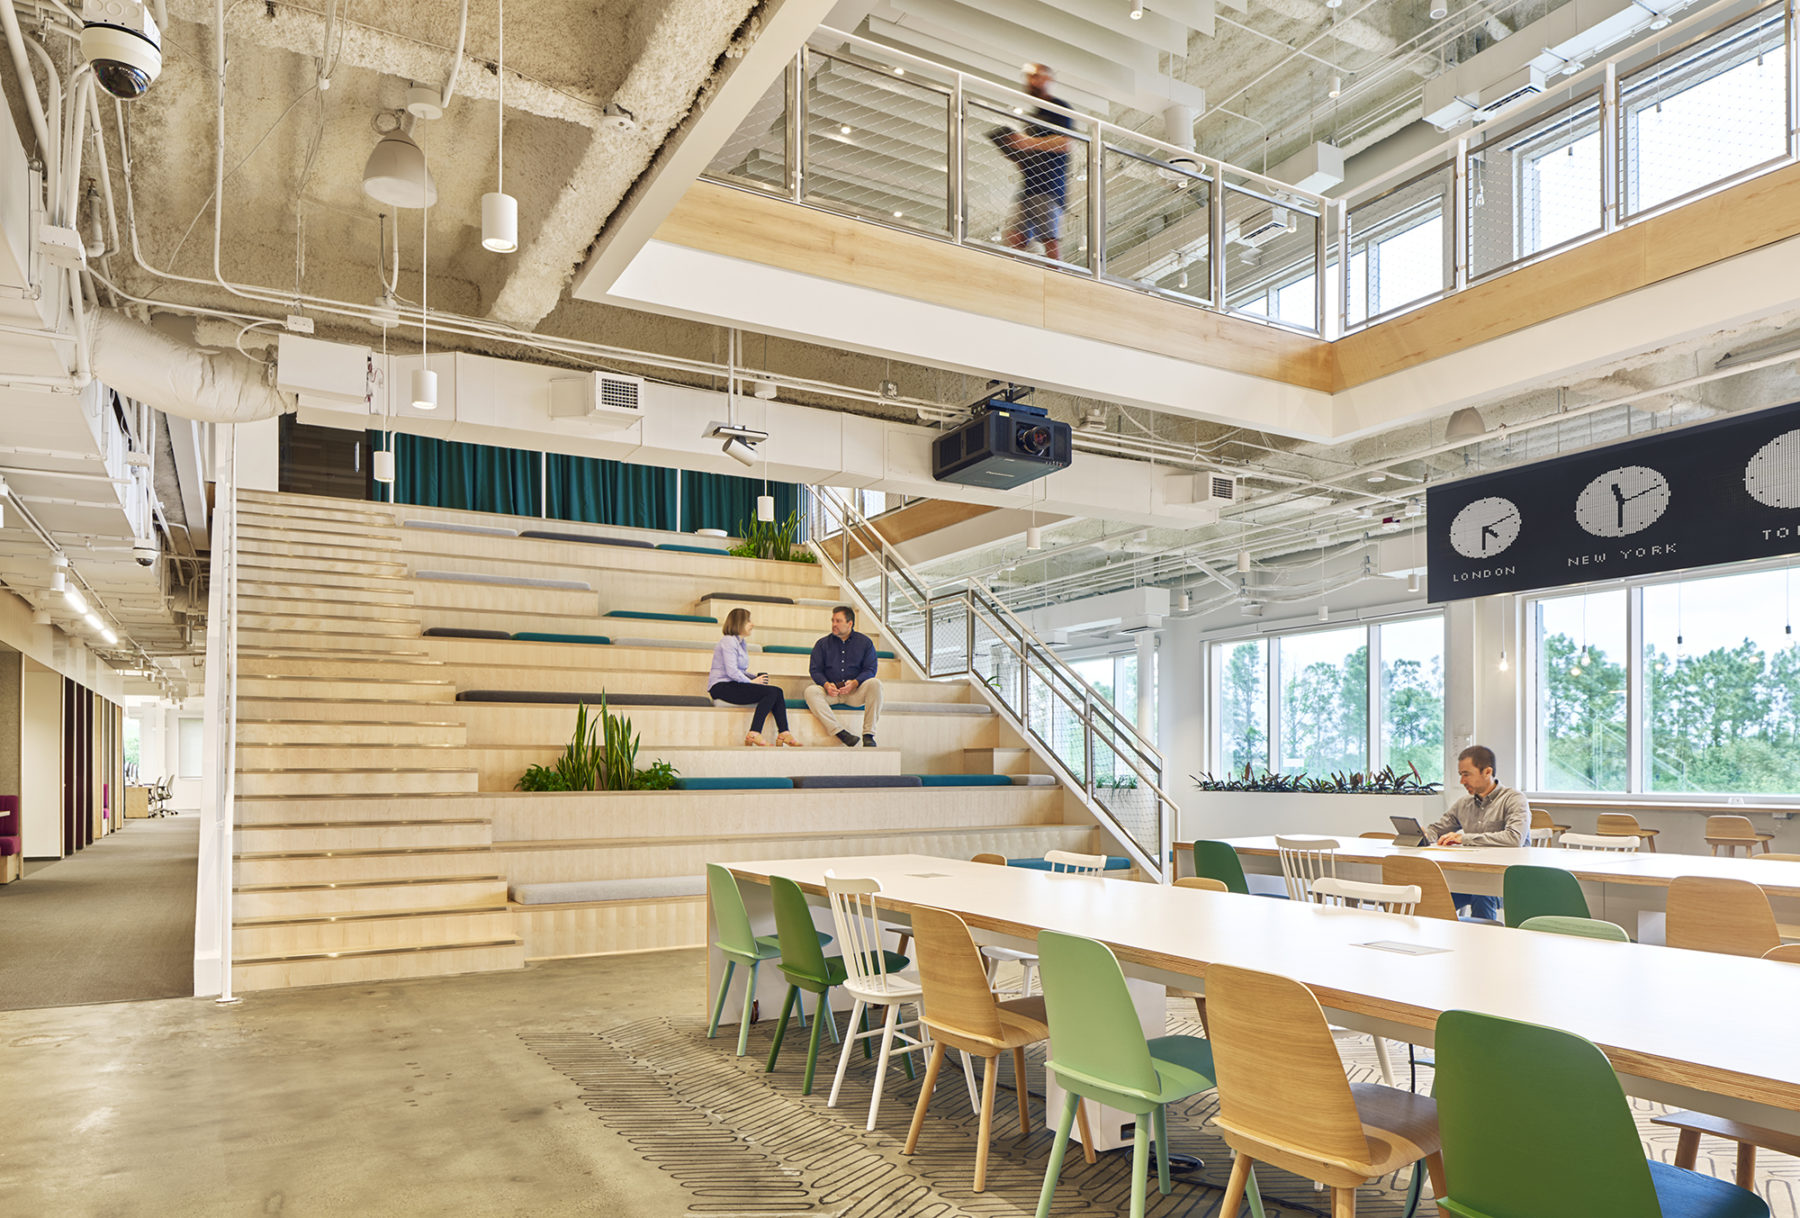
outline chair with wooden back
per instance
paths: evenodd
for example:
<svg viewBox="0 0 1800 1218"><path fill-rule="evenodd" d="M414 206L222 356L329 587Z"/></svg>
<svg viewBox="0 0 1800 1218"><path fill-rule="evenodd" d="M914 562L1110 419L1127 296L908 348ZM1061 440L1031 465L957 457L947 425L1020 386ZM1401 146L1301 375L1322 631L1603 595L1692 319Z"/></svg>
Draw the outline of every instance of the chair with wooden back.
<svg viewBox="0 0 1800 1218"><path fill-rule="evenodd" d="M1754 856L1760 852L1767 853L1774 834L1758 832L1747 817L1739 815L1710 815L1705 824L1704 836L1715 857L1723 851L1727 857L1735 857L1737 850L1742 849L1747 856Z"/></svg>
<svg viewBox="0 0 1800 1218"><path fill-rule="evenodd" d="M1059 850L1050 850L1043 857L1052 873L1088 876L1100 876L1106 871L1107 858L1103 855L1095 855Z"/></svg>
<svg viewBox="0 0 1800 1218"><path fill-rule="evenodd" d="M1431 1098L1387 1086L1349 1082L1322 1008L1311 992L1297 980L1216 963L1206 976L1212 1022L1211 1035L1219 1092L1218 1125L1235 1156L1220 1215L1236 1218L1255 1164L1263 1162L1331 1187L1335 1217L1354 1218L1356 1188L1410 1163L1427 1162L1436 1193L1444 1191L1435 1102Z"/></svg>
<svg viewBox="0 0 1800 1218"><path fill-rule="evenodd" d="M1746 880L1681 875L1670 882L1666 900L1666 941L1667 946L1727 954L1760 957L1783 942L1766 893L1758 885Z"/></svg>
<svg viewBox="0 0 1800 1218"><path fill-rule="evenodd" d="M1800 853L1765 852L1761 854L1751 854L1751 858L1763 861L1782 862L1791 862L1800 861Z"/></svg>
<svg viewBox="0 0 1800 1218"><path fill-rule="evenodd" d="M1589 907L1579 882L1572 874L1561 869L1530 865L1508 866L1503 874L1503 918L1506 926L1517 928L1530 918L1546 915L1556 915L1585 918L1590 916Z"/></svg>
<svg viewBox="0 0 1800 1218"><path fill-rule="evenodd" d="M1395 855L1382 859L1382 884L1387 885L1409 885L1417 887L1422 893L1415 912L1420 916L1452 921L1459 920L1455 904L1444 873L1436 861L1419 855Z"/></svg>
<svg viewBox="0 0 1800 1218"><path fill-rule="evenodd" d="M1371 831L1367 831L1359 834L1359 839L1374 840L1382 840L1391 842L1396 840L1397 835L1393 832Z"/></svg>
<svg viewBox="0 0 1800 1218"><path fill-rule="evenodd" d="M1780 962L1800 964L1800 943L1784 943L1764 953L1763 959Z"/></svg>
<svg viewBox="0 0 1800 1218"><path fill-rule="evenodd" d="M880 1036L880 1048L866 1128L873 1132L891 1056L900 1053L909 1077L915 1077L910 1054L926 1049L918 1019L901 1022L902 1007L920 1005L922 990L918 982L890 968L890 954L881 947L882 926L874 899L881 885L873 879L835 876L827 871L825 885L845 966L844 990L854 999L827 1107L836 1107L853 1047L859 1042ZM855 1030L864 1024L867 1009L881 1006L886 1012L881 1029ZM906 956L896 956L900 968L906 968Z"/></svg>
<svg viewBox="0 0 1800 1218"><path fill-rule="evenodd" d="M1463 1010L1443 1012L1436 1023L1436 1094L1447 1179L1434 1175L1441 1211L1459 1218L1538 1218L1554 1214L1587 1218L1766 1218L1770 1210L1759 1198L1724 1181L1645 1158L1643 1144L1614 1067L1596 1045L1572 1033Z"/></svg>
<svg viewBox="0 0 1800 1218"><path fill-rule="evenodd" d="M1294 838L1277 836L1275 840L1281 867L1289 898L1296 901L1311 901L1313 881L1323 878L1336 878L1336 852L1341 843L1329 838Z"/></svg>
<svg viewBox="0 0 1800 1218"><path fill-rule="evenodd" d="M1602 836L1638 837L1646 851L1656 852L1655 839L1660 830L1641 826L1632 813L1600 813L1597 822L1596 834Z"/></svg>
<svg viewBox="0 0 1800 1218"><path fill-rule="evenodd" d="M1637 852L1645 839L1633 836L1606 834L1586 835L1566 832L1560 838L1561 845L1564 849L1603 852Z"/></svg>
<svg viewBox="0 0 1800 1218"><path fill-rule="evenodd" d="M1224 882L1230 891L1247 895L1249 889L1241 861L1235 849L1225 841L1197 840L1191 844L1192 859L1196 876L1212 878Z"/></svg>
<svg viewBox="0 0 1800 1218"><path fill-rule="evenodd" d="M1408 916L1415 913L1423 892L1417 885L1393 885L1368 883L1328 877L1313 881L1312 894L1317 903L1327 906L1368 910Z"/></svg>
<svg viewBox="0 0 1800 1218"><path fill-rule="evenodd" d="M1011 1052L1022 1135L1031 1133L1024 1047L1049 1038L1043 997L999 1000L988 987L983 958L962 918L945 910L921 906L913 911L912 924L925 1005L924 1023L933 1036L925 1077L902 1154L914 1154L946 1051L952 1048L985 1061L973 1189L977 1193L985 1190L999 1057ZM1088 1163L1096 1162L1084 1105L1078 1112Z"/></svg>
<svg viewBox="0 0 1800 1218"><path fill-rule="evenodd" d="M996 853L982 852L972 857L971 862L982 864L1004 866L1008 866L1008 861L1005 856Z"/></svg>
<svg viewBox="0 0 1800 1218"><path fill-rule="evenodd" d="M1535 841L1539 834L1545 835L1545 845L1554 845L1558 835L1565 833L1570 829L1569 825L1559 824L1546 812L1537 808L1530 808L1530 831Z"/></svg>

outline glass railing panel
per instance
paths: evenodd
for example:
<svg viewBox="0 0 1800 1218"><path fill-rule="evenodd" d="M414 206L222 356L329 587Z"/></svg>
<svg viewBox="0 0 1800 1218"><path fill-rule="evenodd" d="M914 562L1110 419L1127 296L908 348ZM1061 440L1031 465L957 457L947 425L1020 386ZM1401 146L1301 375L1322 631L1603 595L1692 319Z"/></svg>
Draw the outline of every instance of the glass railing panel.
<svg viewBox="0 0 1800 1218"><path fill-rule="evenodd" d="M1471 280L1498 272L1555 247L1595 235L1605 226L1599 93L1585 93L1557 111L1487 138L1470 149L1467 168L1468 266Z"/></svg>
<svg viewBox="0 0 1800 1218"><path fill-rule="evenodd" d="M1786 16L1776 5L1662 57L1620 79L1620 194L1622 215L1629 216L1661 206L1726 179L1787 157L1790 71Z"/></svg>
<svg viewBox="0 0 1800 1218"><path fill-rule="evenodd" d="M930 653L928 660L928 675L934 677L957 675L968 671L968 637L969 611L966 599L959 595L933 600L929 608L931 622Z"/></svg>
<svg viewBox="0 0 1800 1218"><path fill-rule="evenodd" d="M1161 828L1160 800L1148 784L1124 762L1115 748L1113 738L1104 732L1095 732L1093 740L1094 798L1136 845L1153 859L1158 853Z"/></svg>
<svg viewBox="0 0 1800 1218"><path fill-rule="evenodd" d="M854 213L872 219L939 234L949 234L951 90L934 83L814 50L805 57L806 75L802 128L805 152L801 182L801 201Z"/></svg>
<svg viewBox="0 0 1800 1218"><path fill-rule="evenodd" d="M1197 161L1176 162L1111 141L1103 147L1104 276L1204 305L1211 300L1210 221L1211 181Z"/></svg>
<svg viewBox="0 0 1800 1218"><path fill-rule="evenodd" d="M1316 289L1318 214L1286 197L1228 183L1223 188L1225 301L1232 312L1258 317L1306 332L1319 333L1318 297Z"/></svg>
<svg viewBox="0 0 1800 1218"><path fill-rule="evenodd" d="M1439 297L1454 287L1453 226L1454 165L1447 161L1348 209L1347 234L1349 253L1347 324L1356 325Z"/></svg>
<svg viewBox="0 0 1800 1218"><path fill-rule="evenodd" d="M963 233L965 242L1079 268L1090 266L1088 188L1090 139L1084 129L1054 131L1070 142L1065 152L1013 151L1003 145L1008 133L1043 134L1051 130L1024 106L969 97L965 102L963 149L964 199Z"/></svg>
<svg viewBox="0 0 1800 1218"><path fill-rule="evenodd" d="M771 85L708 164L705 176L786 196L793 189L789 163L789 130L791 123L789 100L794 65L790 64Z"/></svg>

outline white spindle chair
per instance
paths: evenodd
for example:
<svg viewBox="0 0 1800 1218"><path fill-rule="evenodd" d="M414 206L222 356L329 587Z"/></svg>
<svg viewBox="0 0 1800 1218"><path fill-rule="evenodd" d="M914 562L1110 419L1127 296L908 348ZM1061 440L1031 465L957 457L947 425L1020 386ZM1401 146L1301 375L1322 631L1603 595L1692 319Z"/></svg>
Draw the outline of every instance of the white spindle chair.
<svg viewBox="0 0 1800 1218"><path fill-rule="evenodd" d="M1319 878L1336 878L1336 851L1340 844L1335 838L1296 838L1277 836L1275 840L1289 900L1314 901L1312 887Z"/></svg>
<svg viewBox="0 0 1800 1218"><path fill-rule="evenodd" d="M928 1046L915 1010L923 993L919 981L889 972L882 944L882 926L874 900L881 887L874 879L837 877L826 874L825 884L846 971L843 987L854 999L827 1107L836 1107L853 1047L860 1040L880 1036L881 1045L866 1128L873 1131L891 1054L923 1051ZM866 1007L885 1006L885 1018L880 1029L856 1030ZM914 1004L916 1017L903 1023L900 1018L902 1004ZM822 1009L819 1017L830 1018L829 1012Z"/></svg>
<svg viewBox="0 0 1800 1218"><path fill-rule="evenodd" d="M1327 877L1316 880L1311 885L1311 893L1322 904L1349 908L1368 909L1402 915L1414 915L1423 895L1418 885L1391 885L1360 882Z"/></svg>
<svg viewBox="0 0 1800 1218"><path fill-rule="evenodd" d="M1097 876L1103 874L1106 868L1107 858L1103 855L1093 855L1057 850L1051 850L1043 856L1052 873Z"/></svg>
<svg viewBox="0 0 1800 1218"><path fill-rule="evenodd" d="M1572 833L1563 833L1560 839L1562 847L1569 849L1598 851L1603 852L1636 852L1640 849L1641 838L1634 836L1591 835Z"/></svg>

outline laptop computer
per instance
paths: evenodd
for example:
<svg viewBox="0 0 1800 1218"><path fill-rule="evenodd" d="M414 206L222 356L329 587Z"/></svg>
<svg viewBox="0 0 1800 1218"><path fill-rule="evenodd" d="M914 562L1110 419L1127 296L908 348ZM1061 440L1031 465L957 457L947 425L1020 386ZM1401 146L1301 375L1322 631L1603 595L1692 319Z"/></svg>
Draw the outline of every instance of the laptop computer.
<svg viewBox="0 0 1800 1218"><path fill-rule="evenodd" d="M1389 818L1396 831L1395 845L1402 847L1421 847L1431 844L1422 827L1415 817L1394 815Z"/></svg>

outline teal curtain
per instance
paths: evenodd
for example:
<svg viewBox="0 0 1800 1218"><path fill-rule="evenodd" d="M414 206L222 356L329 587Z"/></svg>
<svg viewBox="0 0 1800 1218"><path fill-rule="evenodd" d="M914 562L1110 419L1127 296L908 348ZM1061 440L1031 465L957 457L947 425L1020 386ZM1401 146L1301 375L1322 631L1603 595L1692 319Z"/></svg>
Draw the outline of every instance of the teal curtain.
<svg viewBox="0 0 1800 1218"><path fill-rule="evenodd" d="M742 535L743 525L755 519L756 498L765 492L762 479L684 471L682 475L682 527L689 532L702 528L720 528L734 536ZM800 487L795 484L768 482L766 491L775 498L775 514L777 521L784 521L789 514L801 510Z"/></svg>
<svg viewBox="0 0 1800 1218"><path fill-rule="evenodd" d="M547 516L558 519L611 524L626 527L667 530L677 529L677 474L675 469L577 456L549 454Z"/></svg>
<svg viewBox="0 0 1800 1218"><path fill-rule="evenodd" d="M393 438L396 463L396 483L384 497L422 506L529 516L540 514L540 454L531 451L449 441L397 432ZM373 449L385 448L383 433L369 433Z"/></svg>

